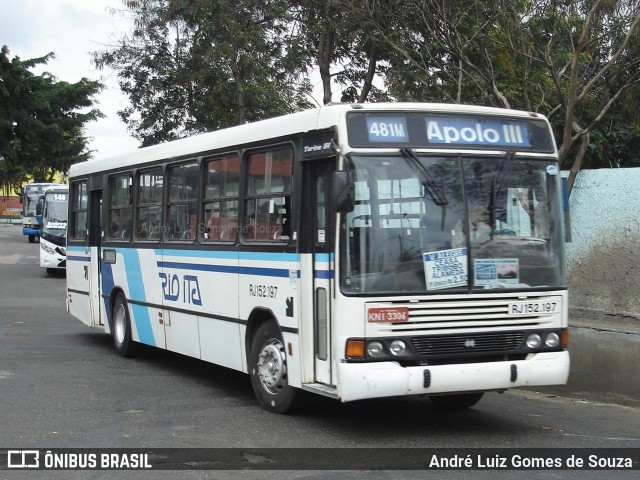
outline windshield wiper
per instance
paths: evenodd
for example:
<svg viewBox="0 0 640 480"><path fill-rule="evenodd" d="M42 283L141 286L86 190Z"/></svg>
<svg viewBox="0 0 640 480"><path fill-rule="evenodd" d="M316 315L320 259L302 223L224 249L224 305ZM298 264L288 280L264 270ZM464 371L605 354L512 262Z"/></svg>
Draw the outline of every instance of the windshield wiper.
<svg viewBox="0 0 640 480"><path fill-rule="evenodd" d="M497 196L506 189L512 179L513 172L511 168L515 157L513 152L508 152L506 158L503 168L499 170L497 175L493 180L491 187L491 193L489 206L490 214L490 222L492 233L496 228L496 219L497 221L496 209L498 201Z"/></svg>
<svg viewBox="0 0 640 480"><path fill-rule="evenodd" d="M409 161L410 167L420 175L423 179L422 183L426 192L437 206L445 206L449 203L444 194L437 186L428 170L422 163L413 151L409 148L400 148L401 154Z"/></svg>

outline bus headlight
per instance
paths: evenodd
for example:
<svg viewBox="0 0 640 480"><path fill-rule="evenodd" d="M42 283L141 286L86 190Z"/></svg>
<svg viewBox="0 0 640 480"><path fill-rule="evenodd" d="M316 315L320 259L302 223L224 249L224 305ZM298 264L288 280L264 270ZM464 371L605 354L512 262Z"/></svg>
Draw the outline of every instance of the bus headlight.
<svg viewBox="0 0 640 480"><path fill-rule="evenodd" d="M54 255L55 253L55 249L51 248L49 245L42 242L41 241L40 245L43 250L48 254L50 255Z"/></svg>
<svg viewBox="0 0 640 480"><path fill-rule="evenodd" d="M379 357L383 355L384 353L384 349L382 343L378 341L373 341L368 343L367 348L367 353L372 357Z"/></svg>
<svg viewBox="0 0 640 480"><path fill-rule="evenodd" d="M554 332L551 332L546 336L545 341L545 345L550 348L557 348L560 343L560 338L558 334Z"/></svg>
<svg viewBox="0 0 640 480"><path fill-rule="evenodd" d="M406 350L406 344L401 340L395 340L393 341L392 341L389 348L390 348L390 352L394 355L399 356L405 354Z"/></svg>
<svg viewBox="0 0 640 480"><path fill-rule="evenodd" d="M527 337L526 342L527 347L534 349L538 348L541 346L542 342L540 335L536 333L533 333Z"/></svg>

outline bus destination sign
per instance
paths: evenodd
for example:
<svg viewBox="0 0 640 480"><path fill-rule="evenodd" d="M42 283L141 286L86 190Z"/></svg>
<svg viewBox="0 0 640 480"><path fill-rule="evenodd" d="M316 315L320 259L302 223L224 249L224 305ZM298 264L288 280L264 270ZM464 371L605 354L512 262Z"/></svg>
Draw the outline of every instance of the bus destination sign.
<svg viewBox="0 0 640 480"><path fill-rule="evenodd" d="M426 128L427 138L430 144L441 144L497 146L530 147L527 125L519 121L479 121L475 119L454 119L446 117L435 117L426 119Z"/></svg>
<svg viewBox="0 0 640 480"><path fill-rule="evenodd" d="M409 140L405 117L375 117L371 116L367 118L367 128L369 141L373 143L407 143Z"/></svg>
<svg viewBox="0 0 640 480"><path fill-rule="evenodd" d="M545 120L532 118L499 118L494 116L429 114L409 112L405 113L374 113L352 112L347 116L347 124L350 146L355 147L382 147L387 146L453 148L504 149L512 149L550 153L554 151L552 138Z"/></svg>

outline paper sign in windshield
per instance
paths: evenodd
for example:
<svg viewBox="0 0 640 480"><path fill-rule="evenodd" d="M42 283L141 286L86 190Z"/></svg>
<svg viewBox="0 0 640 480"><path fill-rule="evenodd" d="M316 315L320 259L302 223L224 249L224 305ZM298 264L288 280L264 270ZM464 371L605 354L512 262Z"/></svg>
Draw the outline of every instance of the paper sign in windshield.
<svg viewBox="0 0 640 480"><path fill-rule="evenodd" d="M456 249L446 250L432 252L423 253L427 290L434 290L465 286L467 285L467 248L460 248Z"/></svg>
<svg viewBox="0 0 640 480"><path fill-rule="evenodd" d="M474 285L479 286L487 285L492 282L497 282L509 284L519 283L519 262L517 258L509 259L476 259L474 263Z"/></svg>
<svg viewBox="0 0 640 480"><path fill-rule="evenodd" d="M63 230L67 228L67 222L53 222L49 221L51 222L47 222L46 227L49 229Z"/></svg>

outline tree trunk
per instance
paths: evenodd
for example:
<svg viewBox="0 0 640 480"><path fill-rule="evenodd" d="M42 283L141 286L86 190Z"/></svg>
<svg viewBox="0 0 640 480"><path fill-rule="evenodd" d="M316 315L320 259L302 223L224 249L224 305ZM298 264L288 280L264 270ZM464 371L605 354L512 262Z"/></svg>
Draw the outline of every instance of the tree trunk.
<svg viewBox="0 0 640 480"><path fill-rule="evenodd" d="M230 66L234 79L236 85L237 103L238 109L237 124L240 125L246 123L246 99L244 87L244 82L242 77L240 73L239 64L239 58L235 57L231 62Z"/></svg>
<svg viewBox="0 0 640 480"><path fill-rule="evenodd" d="M570 170L568 181L568 194L570 197L578 172L580 171L582 162L586 153L589 144L590 138L590 132L586 131L581 137L581 144L578 152Z"/></svg>
<svg viewBox="0 0 640 480"><path fill-rule="evenodd" d="M361 104L362 103L366 102L368 96L372 88L372 83L376 72L377 60L377 49L374 43L370 48L368 56L369 60L368 69L365 78L361 93L358 100Z"/></svg>
<svg viewBox="0 0 640 480"><path fill-rule="evenodd" d="M331 78L330 69L332 58L332 53L334 42L334 31L332 27L328 27L320 36L318 52L318 65L323 87L323 104L329 104L332 100Z"/></svg>

